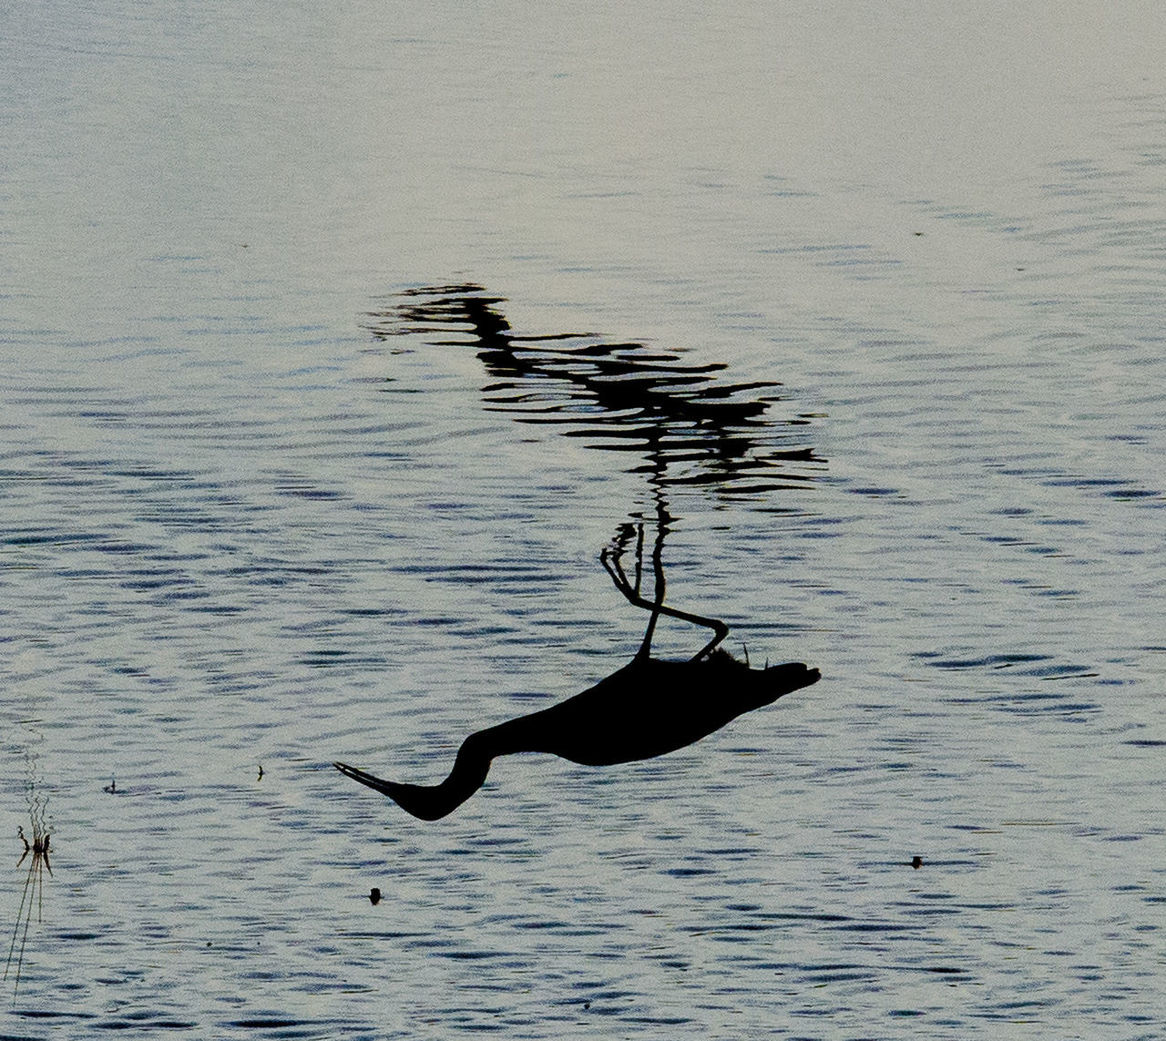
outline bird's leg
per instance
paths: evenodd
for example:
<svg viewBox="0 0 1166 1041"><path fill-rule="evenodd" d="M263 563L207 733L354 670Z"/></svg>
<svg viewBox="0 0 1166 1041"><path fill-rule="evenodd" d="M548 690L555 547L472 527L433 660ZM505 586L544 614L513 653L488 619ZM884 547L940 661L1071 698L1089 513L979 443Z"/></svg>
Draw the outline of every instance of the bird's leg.
<svg viewBox="0 0 1166 1041"><path fill-rule="evenodd" d="M658 532L653 549L652 558L655 600L638 656L646 658L650 657L650 647L656 625L661 611L666 589L666 584L663 569L662 558L663 531L661 527ZM637 545L637 578L640 574L643 538L643 527L641 523L639 530L639 539ZM639 581L635 592L639 593Z"/></svg>
<svg viewBox="0 0 1166 1041"><path fill-rule="evenodd" d="M637 596L641 590L644 536L643 523L637 524L637 536L635 557L636 563L636 579L634 589Z"/></svg>
<svg viewBox="0 0 1166 1041"><path fill-rule="evenodd" d="M605 547L601 554L601 562L619 592L632 604L653 611L644 638L636 657L645 657L649 655L651 640L660 610L659 602L654 604L644 599L641 594L642 582L642 561L643 529L639 525L635 555L636 567L634 585L628 578L622 564L622 559L629 533L625 531L617 541L615 548ZM660 580L662 576L657 572L657 601L662 600L663 586Z"/></svg>
<svg viewBox="0 0 1166 1041"><path fill-rule="evenodd" d="M723 621L680 610L663 604L666 585L664 580L662 561L658 545L653 554L653 565L656 582L655 602L645 599L640 592L639 583L634 588L624 573L619 559L622 554L622 546L613 551L606 547L601 554L601 562L619 592L632 604L652 612L644 638L637 656L647 656L658 617L664 615L714 630L714 636L691 660L696 661L708 656L727 636L729 628Z"/></svg>
<svg viewBox="0 0 1166 1041"><path fill-rule="evenodd" d="M715 630L712 639L690 660L697 661L710 655L725 638L729 632L729 626L721 620L698 615L677 613L676 617L682 617L686 620L698 625Z"/></svg>
<svg viewBox="0 0 1166 1041"><path fill-rule="evenodd" d="M600 559L602 565L612 579L617 589L626 597L631 597L635 595L628 584L627 580L619 563L619 552L613 552L608 548L603 549Z"/></svg>
<svg viewBox="0 0 1166 1041"><path fill-rule="evenodd" d="M643 538L642 525L639 525L635 555L636 566L634 586L628 579L622 563L622 559L632 538L633 526L628 523L620 526L612 545L604 549L601 554L601 562L621 592L631 591L638 595L640 591L642 571L642 550Z"/></svg>
<svg viewBox="0 0 1166 1041"><path fill-rule="evenodd" d="M631 525L625 525L614 541L614 546L605 547L601 553L601 562L619 591L626 596L638 596L640 587L640 569L639 557L637 553L637 562L636 581L634 587L628 579L622 563L622 559L631 536Z"/></svg>

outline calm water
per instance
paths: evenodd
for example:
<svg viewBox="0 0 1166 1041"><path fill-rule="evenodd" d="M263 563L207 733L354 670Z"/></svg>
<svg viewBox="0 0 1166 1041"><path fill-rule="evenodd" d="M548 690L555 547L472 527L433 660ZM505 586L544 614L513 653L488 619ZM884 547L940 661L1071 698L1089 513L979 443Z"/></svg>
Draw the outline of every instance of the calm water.
<svg viewBox="0 0 1166 1041"><path fill-rule="evenodd" d="M0 51L0 712L3 719L0 906L17 939L28 866L18 833L50 836L51 874L4 984L2 1036L136 1036L444 1038L489 1031L505 1037L1158 1038L1166 961L1166 703L1166 324L1166 15L1158 4L1064 3L1028 17L1009 4L653 3L580 12L531 5L43 4L8 11ZM665 551L671 603L728 620L734 652L818 665L824 680L673 756L599 771L537 756L499 761L485 790L445 821L426 825L334 773L335 757L402 780L438 781L466 732L577 692L629 659L644 621L613 589L597 557L622 524L653 516L663 490L673 520ZM800 452L749 485L677 449L663 473L642 440L578 436L589 411L633 432L628 417L554 384L548 397L509 402L476 350L397 320L405 288L480 284L517 334L633 345L716 370L719 387L776 381L750 452ZM669 625L657 649L691 654L693 631ZM572 413L564 425L516 413L552 400Z"/></svg>

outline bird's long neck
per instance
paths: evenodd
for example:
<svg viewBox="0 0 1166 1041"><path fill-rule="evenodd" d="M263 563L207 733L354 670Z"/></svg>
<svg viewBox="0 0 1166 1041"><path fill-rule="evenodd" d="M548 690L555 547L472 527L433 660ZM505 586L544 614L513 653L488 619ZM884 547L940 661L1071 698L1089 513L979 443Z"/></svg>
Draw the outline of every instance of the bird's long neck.
<svg viewBox="0 0 1166 1041"><path fill-rule="evenodd" d="M495 755L504 754L489 737L491 731L482 731L467 738L460 748L449 776L439 784L429 786L384 781L380 790L413 816L426 820L436 820L448 815L480 789L487 777L491 761Z"/></svg>

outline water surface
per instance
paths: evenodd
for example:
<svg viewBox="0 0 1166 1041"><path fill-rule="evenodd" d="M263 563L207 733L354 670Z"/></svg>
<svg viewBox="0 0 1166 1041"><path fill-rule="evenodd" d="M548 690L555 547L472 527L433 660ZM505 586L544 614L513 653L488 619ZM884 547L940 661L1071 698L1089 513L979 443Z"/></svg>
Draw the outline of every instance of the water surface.
<svg viewBox="0 0 1166 1041"><path fill-rule="evenodd" d="M0 903L14 927L27 872L17 831L42 814L53 862L1 1031L10 1037L105 1036L110 1028L232 1037L734 1037L1155 1037L1166 951L1163 939L1164 407L1163 15L1155 5L1062 4L1046 21L1001 3L956 13L920 4L654 4L581 14L509 4L388 10L355 1L322 8L210 4L182 14L151 5L25 5L12 12L0 51L5 162L0 173L0 656L4 830L13 845ZM332 771L337 757L407 780L439 780L465 733L579 692L635 653L644 619L612 590L597 556L622 525L653 517L664 485L671 519L666 549L670 601L729 622L733 653L816 664L824 680L673 756L599 771L532 756L498 763L485 790L444 823L422 824ZM619 452L584 422L590 401L557 385L523 405L474 349L376 325L410 289L478 284L517 334L634 347L766 406L745 458L769 455L787 480L729 480L681 436L664 479L642 446ZM691 628L663 630L661 652L692 653ZM534 403L570 420L547 425L515 413Z"/></svg>

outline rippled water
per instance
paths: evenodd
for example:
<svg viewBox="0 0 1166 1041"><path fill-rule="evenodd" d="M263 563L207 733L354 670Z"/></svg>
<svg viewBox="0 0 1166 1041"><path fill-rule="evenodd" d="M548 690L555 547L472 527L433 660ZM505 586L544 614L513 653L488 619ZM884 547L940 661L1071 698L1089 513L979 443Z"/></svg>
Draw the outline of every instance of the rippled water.
<svg viewBox="0 0 1166 1041"><path fill-rule="evenodd" d="M1046 22L999 3L958 12L923 4L651 4L580 13L514 4L388 8L355 2L332 5L20 5L0 45L0 350L1 832L12 844L0 901L14 938L0 1035L24 1038L170 1031L224 1037L449 1037L490 1030L508 1037L1158 1037L1166 954L1163 862L1166 368L1166 104L1160 8L1133 2L1118 16L1070 2ZM337 757L404 781L439 781L466 732L572 695L628 661L644 621L612 588L597 556L624 524L655 518L663 489L671 522L665 552L670 603L727 620L733 653L816 664L824 679L672 756L601 770L530 755L497 762L485 789L445 822L421 823L330 769ZM545 354L517 375L493 371L457 322L447 336L388 322L412 289L477 284L516 334L575 349L611 343L767 406L744 446L768 478L745 483L676 417L663 424L672 448L651 452L642 399L614 412L595 385L562 376ZM49 874L23 940L29 870L17 832L51 836ZM693 630L668 625L659 652L692 653ZM533 422L529 409L566 409L567 422Z"/></svg>

